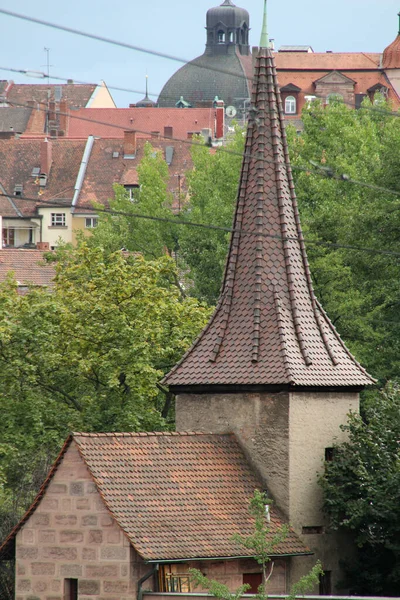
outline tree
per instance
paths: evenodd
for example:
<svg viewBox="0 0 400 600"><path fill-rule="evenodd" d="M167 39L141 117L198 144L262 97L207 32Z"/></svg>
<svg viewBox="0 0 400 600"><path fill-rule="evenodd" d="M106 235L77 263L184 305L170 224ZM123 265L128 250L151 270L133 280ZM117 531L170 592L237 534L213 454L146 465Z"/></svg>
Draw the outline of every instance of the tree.
<svg viewBox="0 0 400 600"><path fill-rule="evenodd" d="M172 195L167 191L168 175L168 167L160 151L154 149L148 141L144 147L144 155L137 169L138 179L138 187L131 198L123 186L115 185L115 198L109 201L111 210L121 213L120 215L110 215L106 213L100 213L99 223L93 234L89 243L93 247L100 246L111 252L124 248L131 251L140 252L145 258L154 259L164 255L167 249L170 255L176 250L177 242L177 234L171 224L159 221L143 219L133 215L150 215L154 217L173 219L172 204Z"/></svg>
<svg viewBox="0 0 400 600"><path fill-rule="evenodd" d="M178 360L207 321L209 311L194 298L183 298L175 284L176 270L173 260L166 256L154 261L146 261L142 256L121 252L111 253L82 244L77 250L65 249L57 256L55 289L50 293L42 289L33 289L23 297L17 293L16 283L10 278L0 289L0 414L0 530L7 519L9 527L18 519L30 501L49 465L70 431L140 431L169 429L174 421L167 413L165 397L157 387L157 382Z"/></svg>
<svg viewBox="0 0 400 600"><path fill-rule="evenodd" d="M350 587L350 592L357 595L400 596L400 507L399 503L400 489L400 389L398 385L390 384L381 392L371 393L365 403L364 418L356 414L350 414L348 425L342 427L349 433L349 440L334 449L333 460L325 464L325 472L321 480L324 491L324 506L334 529L341 529L350 533L354 540L357 548L354 563L346 566L347 576L346 586Z"/></svg>
<svg viewBox="0 0 400 600"><path fill-rule="evenodd" d="M262 569L262 582L258 588L256 596L259 600L264 600L268 599L267 584L273 572L273 564L271 557L279 544L287 537L289 529L286 525L281 526L271 538L270 532L271 528L267 517L272 500L268 499L265 493L255 490L254 494L249 503L249 512L254 520L254 529L253 533L245 537L238 534L233 535L233 540L242 546L246 551L251 553ZM196 584L205 589L212 595L220 600L239 600L244 593L249 589L249 585L245 584L232 591L223 583L207 578L198 569L191 569L190 572L193 580ZM319 581L319 576L323 573L320 562L318 560L316 565L294 585L288 598L293 599L299 594L303 595L308 591L312 590ZM272 567L267 569L270 562Z"/></svg>
<svg viewBox="0 0 400 600"><path fill-rule="evenodd" d="M187 174L189 186L189 202L181 215L188 221L231 228L238 186L244 143L244 130L237 126L232 138L225 147L217 148L213 153L205 146L196 143L192 148L193 170ZM215 304L219 294L229 241L229 234L223 231L181 226L179 232L179 254L189 269L189 276L194 284L192 292L195 296L211 304Z"/></svg>

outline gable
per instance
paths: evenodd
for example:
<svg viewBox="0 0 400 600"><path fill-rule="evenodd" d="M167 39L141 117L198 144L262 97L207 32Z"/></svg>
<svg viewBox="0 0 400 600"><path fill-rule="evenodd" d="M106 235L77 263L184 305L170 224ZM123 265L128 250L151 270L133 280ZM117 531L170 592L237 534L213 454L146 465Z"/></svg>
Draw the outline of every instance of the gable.
<svg viewBox="0 0 400 600"><path fill-rule="evenodd" d="M354 86L356 82L338 71L331 71L331 72L322 77L314 82L315 85L322 84L328 85L331 84L345 84Z"/></svg>

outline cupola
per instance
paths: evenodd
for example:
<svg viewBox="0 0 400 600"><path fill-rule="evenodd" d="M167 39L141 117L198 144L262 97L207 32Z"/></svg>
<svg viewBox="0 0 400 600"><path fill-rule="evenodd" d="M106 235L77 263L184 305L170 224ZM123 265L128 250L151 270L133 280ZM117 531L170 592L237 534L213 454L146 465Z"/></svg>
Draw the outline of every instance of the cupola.
<svg viewBox="0 0 400 600"><path fill-rule="evenodd" d="M224 54L238 50L240 54L245 55L249 54L249 14L246 10L234 5L231 0L224 0L222 5L209 9L206 16L206 27L207 33L206 52L212 54Z"/></svg>
<svg viewBox="0 0 400 600"><path fill-rule="evenodd" d="M393 42L385 49L383 53L382 64L382 69L396 69L400 68L400 13L398 13L399 21L399 27L397 36Z"/></svg>

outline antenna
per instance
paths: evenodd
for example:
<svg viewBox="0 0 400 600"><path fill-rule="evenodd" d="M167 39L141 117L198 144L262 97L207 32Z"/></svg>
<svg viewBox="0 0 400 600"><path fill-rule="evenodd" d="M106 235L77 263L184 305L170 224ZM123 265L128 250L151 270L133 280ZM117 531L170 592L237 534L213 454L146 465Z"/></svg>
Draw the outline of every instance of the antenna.
<svg viewBox="0 0 400 600"><path fill-rule="evenodd" d="M47 68L47 72L46 77L49 82L50 80L50 67L55 66L50 64L50 48L44 47L44 52L46 52L47 57L47 61L45 65L40 65L42 66L46 66Z"/></svg>

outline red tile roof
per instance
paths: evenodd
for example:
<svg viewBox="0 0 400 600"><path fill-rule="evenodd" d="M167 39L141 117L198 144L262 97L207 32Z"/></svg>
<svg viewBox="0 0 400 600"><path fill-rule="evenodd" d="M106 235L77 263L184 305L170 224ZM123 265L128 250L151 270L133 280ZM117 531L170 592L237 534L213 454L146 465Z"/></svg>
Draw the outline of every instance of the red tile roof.
<svg viewBox="0 0 400 600"><path fill-rule="evenodd" d="M400 34L398 34L395 39L384 51L382 61L382 69L391 69L400 68Z"/></svg>
<svg viewBox="0 0 400 600"><path fill-rule="evenodd" d="M255 488L262 489L263 484L254 474L234 436L190 433L132 433L94 434L76 433L68 440L34 503L0 548L0 555L8 552L17 532L38 506L70 443L76 443L83 459L86 464L107 507L134 547L145 560L162 561L177 559L213 558L249 556L249 551L231 539L234 533L247 535L253 532L253 522L247 508ZM274 556L310 553L291 529L288 535L275 549ZM282 515L272 506L270 540L283 523Z"/></svg>
<svg viewBox="0 0 400 600"><path fill-rule="evenodd" d="M18 249L10 248L10 249L0 249L0 283L5 281L7 274L12 271L19 286L35 285L38 286L53 286L52 281L55 275L54 265L48 264L43 261L43 252L35 249Z"/></svg>
<svg viewBox="0 0 400 600"><path fill-rule="evenodd" d="M68 137L81 138L87 138L90 134L104 138L123 138L125 130L134 130L148 138L152 132L158 132L163 136L165 127L173 127L172 137L176 139L188 139L188 132L200 132L204 128L210 128L214 133L215 129L215 109L211 108L188 109L168 108L89 108L70 112L67 133Z"/></svg>
<svg viewBox="0 0 400 600"><path fill-rule="evenodd" d="M239 230L232 235L222 292L214 315L190 350L163 380L174 391L214 386L279 386L358 387L375 382L348 352L314 295L301 229L289 159L281 101L273 55L270 50L262 49L257 57L251 109L234 223L234 228Z"/></svg>
<svg viewBox="0 0 400 600"><path fill-rule="evenodd" d="M60 85L56 84L16 84L11 81L6 94L6 102L17 105L24 104L30 101L47 104L48 101L54 101L55 87L60 88L61 92L61 100L66 102L68 106L85 107L97 86L96 84L64 84Z"/></svg>

